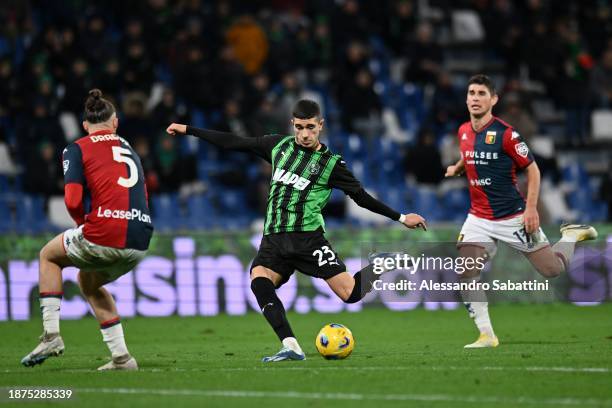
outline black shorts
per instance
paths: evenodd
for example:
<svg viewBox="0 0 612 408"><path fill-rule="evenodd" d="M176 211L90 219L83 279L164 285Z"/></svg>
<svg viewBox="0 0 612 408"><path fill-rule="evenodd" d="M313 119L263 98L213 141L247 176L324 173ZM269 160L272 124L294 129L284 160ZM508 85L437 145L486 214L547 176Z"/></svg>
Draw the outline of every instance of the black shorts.
<svg viewBox="0 0 612 408"><path fill-rule="evenodd" d="M296 269L307 275L323 279L327 279L346 271L346 266L338 256L324 236L322 230L308 232L294 232L276 233L263 236L258 252L251 266L251 270L258 265L268 268L282 276L282 281L276 286L278 287L287 282Z"/></svg>

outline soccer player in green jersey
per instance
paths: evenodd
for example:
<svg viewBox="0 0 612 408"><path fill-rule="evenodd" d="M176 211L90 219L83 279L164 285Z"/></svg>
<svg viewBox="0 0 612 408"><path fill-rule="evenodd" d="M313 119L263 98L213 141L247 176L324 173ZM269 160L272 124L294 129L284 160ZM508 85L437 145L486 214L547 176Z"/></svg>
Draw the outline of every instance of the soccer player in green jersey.
<svg viewBox="0 0 612 408"><path fill-rule="evenodd" d="M321 212L327 203L333 188L340 189L362 207L401 223L408 228L426 227L425 221L419 214L401 214L369 195L347 167L341 156L333 153L319 139L324 123L317 103L310 100L299 100L294 107L292 121L294 136L269 135L260 137L243 137L230 133L195 128L187 125L173 123L166 129L169 134L189 134L205 140L221 148L249 151L271 163L273 171L268 199L263 238L257 254L251 266L251 288L265 317L282 342L282 348L276 355L263 358L264 363L286 360L303 360L305 356L297 341L286 317L285 308L274 291L288 280L296 269L308 275L324 279L336 295L347 303L355 303L361 299L371 290L372 282L378 278L370 264L354 275L348 273L344 264L324 236L324 222Z"/></svg>

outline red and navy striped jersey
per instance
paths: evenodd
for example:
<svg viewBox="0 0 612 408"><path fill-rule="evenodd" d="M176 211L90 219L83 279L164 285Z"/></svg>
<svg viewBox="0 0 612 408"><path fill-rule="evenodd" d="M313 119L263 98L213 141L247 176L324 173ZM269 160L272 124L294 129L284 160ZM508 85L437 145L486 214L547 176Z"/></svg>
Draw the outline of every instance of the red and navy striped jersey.
<svg viewBox="0 0 612 408"><path fill-rule="evenodd" d="M84 237L91 242L99 245L116 248L127 248L147 250L153 229L147 202L148 198L140 159L127 141L108 130L102 130L79 139L65 148L63 154L63 164L65 184L65 201L71 215L78 225L84 224L83 231Z"/></svg>
<svg viewBox="0 0 612 408"><path fill-rule="evenodd" d="M471 122L467 122L460 126L458 134L460 148L469 184L471 203L470 213L485 219L496 220L510 217L523 212L525 208L525 200L517 188L516 175L516 170L525 168L533 162L533 157L527 145L519 134L508 124L493 116L490 122L477 132L472 127Z"/></svg>

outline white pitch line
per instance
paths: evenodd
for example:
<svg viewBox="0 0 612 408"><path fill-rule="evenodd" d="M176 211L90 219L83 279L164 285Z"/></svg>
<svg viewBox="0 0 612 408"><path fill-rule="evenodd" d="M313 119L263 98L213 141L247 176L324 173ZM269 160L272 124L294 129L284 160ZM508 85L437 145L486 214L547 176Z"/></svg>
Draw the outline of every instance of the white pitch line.
<svg viewBox="0 0 612 408"><path fill-rule="evenodd" d="M173 368L151 368L141 367L138 371L148 373L181 372L252 371L260 371L264 370L275 371L331 371L335 370L370 371L417 371L422 370L445 371L517 371L575 373L604 374L612 373L612 369L607 367L545 367L529 366L525 367L515 366L487 366L477 367L455 366L430 366L424 365L402 366L364 366L366 367L334 365L313 367L301 367L282 365L275 365L248 367L217 367L189 368L171 367ZM77 368L75 369L56 369L53 371L64 373L84 373L95 372L94 368ZM32 372L25 368L11 369L0 370L0 373L15 373L24 374ZM35 367L30 370L36 370Z"/></svg>
<svg viewBox="0 0 612 408"><path fill-rule="evenodd" d="M260 398L293 399L342 400L400 401L443 402L456 403L493 404L534 405L539 406L543 405L566 406L612 406L612 400L608 399L582 398L545 398L541 399L529 397L477 396L463 396L447 394L371 394L349 393L331 393L284 391L277 392L269 391L225 390L172 389L123 388L77 388L73 390L77 393L121 394L174 396L215 397L238 398Z"/></svg>
<svg viewBox="0 0 612 408"><path fill-rule="evenodd" d="M489 371L532 371L578 373L611 373L612 369L605 367L588 367L584 368L572 367L556 367L534 366L520 367L522 366L482 366L478 367L460 366L428 366L424 365L404 366L392 366L388 367L378 366L367 366L363 367L355 366L330 366L324 367L325 366L314 367L271 367L255 367L251 368L241 367L232 367L213 369L209 370L230 371L271 370L294 370L298 371L321 370L345 370L368 371L403 371L426 370L442 371L446 370L455 371L472 371L476 372L480 370Z"/></svg>
<svg viewBox="0 0 612 408"><path fill-rule="evenodd" d="M612 368L604 367L577 367L515 366L482 366L478 367L460 366L429 366L425 365L403 366L346 366L340 365L318 366L301 366L270 365L266 366L242 367L223 367L211 368L207 367L199 368L182 368L178 367L170 368L140 368L139 372L150 372L154 373L163 372L209 372L254 371L268 370L273 371L323 371L340 370L369 371L417 371L421 370L448 371L515 371L544 372L575 373L581 373L604 374L612 373ZM64 373L80 373L95 372L94 368L90 369L82 368L84 369L56 369L53 371ZM24 367L20 369L10 369L0 370L1 373L29 373L30 371Z"/></svg>

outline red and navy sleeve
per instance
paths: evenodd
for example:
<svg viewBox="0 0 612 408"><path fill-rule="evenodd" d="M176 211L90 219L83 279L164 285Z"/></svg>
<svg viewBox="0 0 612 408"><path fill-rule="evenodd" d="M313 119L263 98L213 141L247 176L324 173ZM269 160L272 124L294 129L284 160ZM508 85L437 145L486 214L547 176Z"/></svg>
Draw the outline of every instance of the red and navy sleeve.
<svg viewBox="0 0 612 408"><path fill-rule="evenodd" d="M83 194L85 182L81 147L78 144L74 143L64 149L63 154L63 167L65 186L64 196L67 209L73 219L78 225L83 225L85 218L83 200Z"/></svg>
<svg viewBox="0 0 612 408"><path fill-rule="evenodd" d="M526 143L517 131L509 127L503 134L503 149L507 155L508 154L519 169L527 168L535 159Z"/></svg>

